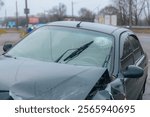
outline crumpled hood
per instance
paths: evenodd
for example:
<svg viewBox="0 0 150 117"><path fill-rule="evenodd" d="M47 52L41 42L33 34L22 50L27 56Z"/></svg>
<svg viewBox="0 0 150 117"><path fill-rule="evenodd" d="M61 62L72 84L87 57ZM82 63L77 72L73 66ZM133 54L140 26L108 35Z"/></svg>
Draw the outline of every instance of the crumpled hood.
<svg viewBox="0 0 150 117"><path fill-rule="evenodd" d="M52 63L36 61L24 61L20 67L16 77L16 82L11 86L10 91L13 95L20 97L23 99L85 99L93 87L99 79L104 73L106 69L104 68L91 67L81 66L70 65L66 64Z"/></svg>
<svg viewBox="0 0 150 117"><path fill-rule="evenodd" d="M7 58L3 56L0 56L0 91L8 91L10 87L14 82L15 84L16 78L17 73L19 69L19 68L23 62L23 60L19 60L12 58Z"/></svg>

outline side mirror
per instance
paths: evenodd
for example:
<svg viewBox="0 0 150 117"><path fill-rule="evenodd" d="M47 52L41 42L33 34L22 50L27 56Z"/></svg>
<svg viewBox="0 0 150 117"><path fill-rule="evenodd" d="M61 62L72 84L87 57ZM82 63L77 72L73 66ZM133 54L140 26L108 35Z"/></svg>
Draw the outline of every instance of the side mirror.
<svg viewBox="0 0 150 117"><path fill-rule="evenodd" d="M131 78L139 78L143 76L144 72L144 70L140 67L133 65L129 65L123 73L124 77Z"/></svg>
<svg viewBox="0 0 150 117"><path fill-rule="evenodd" d="M3 47L3 51L6 52L11 49L13 45L11 44L5 44Z"/></svg>

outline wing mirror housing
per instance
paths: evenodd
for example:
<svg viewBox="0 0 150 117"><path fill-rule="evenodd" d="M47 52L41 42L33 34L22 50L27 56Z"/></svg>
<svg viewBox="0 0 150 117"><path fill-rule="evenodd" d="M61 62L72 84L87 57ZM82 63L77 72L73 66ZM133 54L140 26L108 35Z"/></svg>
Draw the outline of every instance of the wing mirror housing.
<svg viewBox="0 0 150 117"><path fill-rule="evenodd" d="M3 47L3 51L6 52L12 48L14 46L11 44L5 44Z"/></svg>
<svg viewBox="0 0 150 117"><path fill-rule="evenodd" d="M144 72L144 70L140 67L133 65L129 65L123 73L123 76L127 78L139 78L143 76Z"/></svg>

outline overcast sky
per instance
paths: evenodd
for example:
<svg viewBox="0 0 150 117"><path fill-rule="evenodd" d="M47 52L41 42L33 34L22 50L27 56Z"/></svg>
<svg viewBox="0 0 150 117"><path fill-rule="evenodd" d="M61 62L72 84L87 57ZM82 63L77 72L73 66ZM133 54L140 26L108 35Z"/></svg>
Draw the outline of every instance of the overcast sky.
<svg viewBox="0 0 150 117"><path fill-rule="evenodd" d="M67 7L67 15L71 15L72 13L71 8L71 4L72 0L28 0L28 7L30 10L30 14L28 15L36 15L37 13L41 13L45 11L49 10L55 6L56 6L60 3L62 3L66 5ZM95 12L98 12L98 9L104 8L106 5L110 4L112 0L73 0L74 4L74 14L77 15L78 15L78 12L82 7L87 8ZM7 12L7 16L15 16L16 8L16 1L17 1L18 5L18 8L19 16L23 16L24 15L25 1L25 0L1 0L4 1L4 2L5 5L1 8L0 13L0 17L4 17L5 15L5 11Z"/></svg>

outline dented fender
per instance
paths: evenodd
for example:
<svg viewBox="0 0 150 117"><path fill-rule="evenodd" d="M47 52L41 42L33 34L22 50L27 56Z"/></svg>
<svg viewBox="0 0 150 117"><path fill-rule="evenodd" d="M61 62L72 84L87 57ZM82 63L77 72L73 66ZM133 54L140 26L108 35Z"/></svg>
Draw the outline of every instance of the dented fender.
<svg viewBox="0 0 150 117"><path fill-rule="evenodd" d="M108 83L106 88L103 90L98 91L94 97L93 96L93 100L101 100L99 99L106 100L116 100L116 99L118 100L122 100L126 99L124 87L123 79L120 79L118 78L116 79L110 83Z"/></svg>

